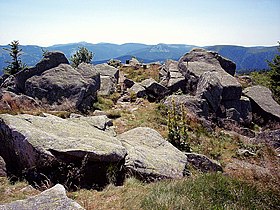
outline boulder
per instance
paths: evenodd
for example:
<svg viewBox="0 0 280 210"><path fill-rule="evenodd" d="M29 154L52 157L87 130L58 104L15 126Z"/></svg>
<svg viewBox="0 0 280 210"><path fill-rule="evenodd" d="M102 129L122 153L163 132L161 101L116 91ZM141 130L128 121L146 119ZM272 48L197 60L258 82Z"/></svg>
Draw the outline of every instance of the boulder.
<svg viewBox="0 0 280 210"><path fill-rule="evenodd" d="M97 72L101 74L99 75L106 76L111 76L109 77L113 79L111 80L113 80L117 83L118 83L119 77L119 70L116 68L105 63L101 64L99 64L94 66Z"/></svg>
<svg viewBox="0 0 280 210"><path fill-rule="evenodd" d="M128 89L128 92L135 94L137 94L135 95L139 98L142 98L146 96L146 90L143 86L138 83L135 83L132 87Z"/></svg>
<svg viewBox="0 0 280 210"><path fill-rule="evenodd" d="M198 98L193 96L183 95L170 95L172 96L168 96L164 102L165 105L170 108L171 110L174 102L175 105L177 110L180 111L182 105L189 111L193 113L194 113L200 117L208 118L206 117L208 117L209 109L207 101L204 99Z"/></svg>
<svg viewBox="0 0 280 210"><path fill-rule="evenodd" d="M212 172L223 171L222 166L216 161L211 159L204 155L195 153L185 153L185 154L187 158L188 162L189 163L195 168L203 172Z"/></svg>
<svg viewBox="0 0 280 210"><path fill-rule="evenodd" d="M112 80L110 76L100 76L100 88L98 92L99 95L108 96L115 92L116 92L116 83Z"/></svg>
<svg viewBox="0 0 280 210"><path fill-rule="evenodd" d="M200 76L204 73L208 71L215 71L218 73L217 75L223 88L222 96L222 100L238 100L241 96L242 88L239 82L221 66L220 62L217 58L218 55L215 53L207 51L203 49L193 49L192 51L186 54L180 59L178 64L180 71L185 77L188 84L187 85L188 90L192 93L195 94ZM227 63L227 61L224 62Z"/></svg>
<svg viewBox="0 0 280 210"><path fill-rule="evenodd" d="M151 79L147 79L141 82L141 84L145 89L149 99L154 100L159 100L163 98L168 95L169 92L167 88L155 81L154 79L150 78Z"/></svg>
<svg viewBox="0 0 280 210"><path fill-rule="evenodd" d="M58 184L53 187L49 189L44 191L38 195L30 197L24 200L20 200L9 203L8 204L0 205L0 210L18 210L20 209L25 210L29 209L36 210L47 210L51 209L60 210L68 210L85 209L78 204L78 203L71 199L67 197L65 188L62 185Z"/></svg>
<svg viewBox="0 0 280 210"><path fill-rule="evenodd" d="M176 61L171 60L167 60L161 68L160 73L159 71L160 79L160 84L161 84L168 88L171 92L175 92L179 90L183 91L184 93L186 90L186 83L185 78L179 70L178 66L178 62Z"/></svg>
<svg viewBox="0 0 280 210"><path fill-rule="evenodd" d="M128 62L129 65L134 67L138 67L142 65L141 64L136 58L132 57Z"/></svg>
<svg viewBox="0 0 280 210"><path fill-rule="evenodd" d="M111 60L107 61L107 64L116 68L120 67L121 65L121 61L116 59L109 59Z"/></svg>
<svg viewBox="0 0 280 210"><path fill-rule="evenodd" d="M6 164L4 159L0 156L0 177L6 177L7 175Z"/></svg>
<svg viewBox="0 0 280 210"><path fill-rule="evenodd" d="M136 83L132 80L127 78L125 78L123 82L126 89L127 88L130 88Z"/></svg>
<svg viewBox="0 0 280 210"><path fill-rule="evenodd" d="M252 110L251 103L249 99L249 98L243 96L239 99L241 100L233 100L223 101L222 104L224 107L226 113L226 117L229 117L231 110L235 109L237 115L239 115L238 119L234 119L244 125L250 125L252 121ZM233 119L235 118L230 118Z"/></svg>
<svg viewBox="0 0 280 210"><path fill-rule="evenodd" d="M208 102L212 108L215 113L218 109L219 108L222 97L223 88L218 77L218 72L212 72L208 71L208 72L203 73L200 77L198 82L196 94L198 97L205 98Z"/></svg>
<svg viewBox="0 0 280 210"><path fill-rule="evenodd" d="M249 87L243 90L243 94L249 98L251 102L252 108L253 113L260 116L264 121L263 123L270 121L275 121L280 122L280 106L277 102L276 103L272 97L272 93L268 88L261 86L257 85L259 86L255 86Z"/></svg>
<svg viewBox="0 0 280 210"><path fill-rule="evenodd" d="M42 100L43 98L48 104L52 104L56 103L61 104L66 101L76 108L82 111L86 111L92 107L93 103L96 99L96 94L100 87L100 77L98 73L94 73L90 72L91 76L85 77L80 73L81 68L75 69L71 66L66 64L62 64L57 67L44 71L41 75L32 77L27 80L25 86L25 91L26 95Z"/></svg>
<svg viewBox="0 0 280 210"><path fill-rule="evenodd" d="M118 138L126 149L128 153L125 159L125 166L128 172L138 177L143 180L150 181L157 179L170 178L181 178L187 173L186 168L186 162L187 164L186 156L180 151L167 141L163 139L161 135L156 131L150 128L143 127L139 127L128 131L118 136Z"/></svg>
<svg viewBox="0 0 280 210"><path fill-rule="evenodd" d="M40 75L45 71L52 68L59 66L61 64L69 64L69 62L63 53L55 51L56 52L47 52L44 56L42 60L33 67L23 70L19 72L14 75L15 81L14 79L14 84L7 85L6 80L2 85L2 86L13 92L19 92L24 93L25 84L26 80L36 75Z"/></svg>
<svg viewBox="0 0 280 210"><path fill-rule="evenodd" d="M68 179L65 171L69 165L74 165L80 167L86 157L86 164L82 174L76 176L83 176L83 180L77 180L73 178L73 185L88 187L94 184L98 186L104 186L108 181L106 178L107 168L111 166L119 167L126 154L126 150L118 139L97 128L100 124L94 122L93 118L77 118L63 119L52 115L46 114L43 116L34 116L25 114L21 115L14 115L2 114L0 117L0 153L7 163L7 170L13 174L19 176L24 172L27 180L38 183L37 179L47 177L53 183L63 183ZM98 170L98 173L91 174L93 170ZM45 174L41 178L36 175ZM74 169L78 172L82 169ZM117 172L121 171L117 169Z"/></svg>
<svg viewBox="0 0 280 210"><path fill-rule="evenodd" d="M0 109L3 111L16 111L14 112L21 111L31 111L40 110L41 107L38 102L34 99L28 96L21 94L18 95L12 92L7 91L3 90L5 91L0 91Z"/></svg>

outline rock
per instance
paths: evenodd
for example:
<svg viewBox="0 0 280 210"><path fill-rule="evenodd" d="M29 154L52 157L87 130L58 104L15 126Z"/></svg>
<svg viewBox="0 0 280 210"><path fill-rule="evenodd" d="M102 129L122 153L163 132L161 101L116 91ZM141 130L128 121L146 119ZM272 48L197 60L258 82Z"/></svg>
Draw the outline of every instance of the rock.
<svg viewBox="0 0 280 210"><path fill-rule="evenodd" d="M0 91L0 109L3 111L16 111L14 112L23 111L33 111L40 110L41 106L39 104L36 100L32 98L22 94L18 95L12 92L6 91Z"/></svg>
<svg viewBox="0 0 280 210"><path fill-rule="evenodd" d="M20 176L23 170L27 171L26 179L34 183L34 177L42 173L54 183L58 182L63 183L70 177L64 177L68 174L60 170L66 170L69 165L76 165L78 168L85 157L87 160L87 164L83 170L83 174L78 175L83 177L78 184L79 180L72 181L74 185L85 187L92 186L95 184L102 187L109 182L106 178L107 168L111 166L116 168L120 167L119 163L123 160L126 154L126 150L118 139L97 128L93 118L84 118L86 117L64 119L51 115L45 113L44 117L28 115L14 115L2 114L0 117L0 133L1 137L0 144L0 153L7 163L7 170L13 174ZM93 170L98 170L98 173L92 174Z"/></svg>
<svg viewBox="0 0 280 210"><path fill-rule="evenodd" d="M109 77L113 79L111 80L114 80L114 82L118 83L119 77L119 70L116 68L105 63L103 64L99 64L94 66L97 72L101 74L99 75L106 76L111 76Z"/></svg>
<svg viewBox="0 0 280 210"><path fill-rule="evenodd" d="M53 187L43 192L38 195L31 197L28 198L24 200L20 200L9 203L8 204L0 205L0 210L17 210L22 209L22 210L26 209L39 210L47 210L51 209L60 210L68 210L85 209L78 204L78 203L71 199L67 197L65 188L62 185L58 184Z"/></svg>
<svg viewBox="0 0 280 210"><path fill-rule="evenodd" d="M143 86L138 83L136 83L127 91L131 93L129 94L137 94L135 95L139 98L142 98L146 96L146 90Z"/></svg>
<svg viewBox="0 0 280 210"><path fill-rule="evenodd" d="M197 62L195 61L203 62L215 65L216 66L220 65L223 69L225 71L229 74L233 76L234 76L236 67L236 64L233 62L221 56L216 52L210 51L206 51L205 49L199 48L195 48L183 56L179 61L180 63L183 62Z"/></svg>
<svg viewBox="0 0 280 210"><path fill-rule="evenodd" d="M234 108L230 108L226 110L226 118L229 119L233 120L237 122L240 122L240 113Z"/></svg>
<svg viewBox="0 0 280 210"><path fill-rule="evenodd" d="M276 102L274 101L272 97L272 93L268 88L261 86L257 85L259 86L254 86L244 89L243 93L250 99L252 107L252 111L256 114L263 118L265 122L262 123L264 123L270 121L270 120L280 122L280 105Z"/></svg>
<svg viewBox="0 0 280 210"><path fill-rule="evenodd" d="M218 72L208 72L210 71L203 73L200 77L197 85L197 89L196 94L198 97L205 98L211 106L215 113L218 110L222 97L223 88L218 77Z"/></svg>
<svg viewBox="0 0 280 210"><path fill-rule="evenodd" d="M116 83L109 77L111 76L100 76L101 83L100 86L100 90L98 92L99 95L108 96L115 92L116 92Z"/></svg>
<svg viewBox="0 0 280 210"><path fill-rule="evenodd" d="M126 88L131 88L135 83L133 80L126 78L125 78L123 82Z"/></svg>
<svg viewBox="0 0 280 210"><path fill-rule="evenodd" d="M180 71L185 77L188 84L187 85L188 90L192 93L195 94L200 76L204 73L208 71L214 71L218 73L217 75L223 88L222 96L222 100L236 100L240 99L242 90L240 83L221 66L220 62L217 58L218 55L215 53L207 51L203 49L193 49L192 51L186 54L180 59L178 64Z"/></svg>
<svg viewBox="0 0 280 210"><path fill-rule="evenodd" d="M27 69L19 72L14 75L15 79L14 86L9 88L13 92L19 92L24 93L25 84L26 80L32 77L37 75L37 76L42 74L43 72L47 70L58 66L61 64L69 64L69 62L63 53L54 51L56 52L48 52L45 54L43 59L33 67Z"/></svg>
<svg viewBox="0 0 280 210"><path fill-rule="evenodd" d="M254 140L254 142L258 144L259 143L265 143L271 146L276 149L279 149L280 147L280 129L276 129L278 130L267 131L263 131L258 134Z"/></svg>
<svg viewBox="0 0 280 210"><path fill-rule="evenodd" d="M129 65L135 67L140 67L141 65L141 64L136 58L132 57L128 62Z"/></svg>
<svg viewBox="0 0 280 210"><path fill-rule="evenodd" d="M170 95L172 96L168 96L164 102L165 105L171 109L172 109L173 104L173 100L176 107L176 109L180 111L182 104L186 109L187 107L187 111L194 113L200 117L208 118L208 105L205 99L198 98L193 96L183 95Z"/></svg>
<svg viewBox="0 0 280 210"><path fill-rule="evenodd" d="M129 173L133 174L143 180L150 181L157 179L168 178L179 178L183 177L186 173L186 165L187 161L185 155L167 141L163 139L161 135L153 129L144 127L138 127L122 134L117 137L122 143L126 149L127 149L128 153L125 159L125 166Z"/></svg>
<svg viewBox="0 0 280 210"><path fill-rule="evenodd" d="M237 153L239 156L243 156L247 157L252 156L256 156L256 154L246 149L238 149Z"/></svg>
<svg viewBox="0 0 280 210"><path fill-rule="evenodd" d="M189 163L195 168L203 172L212 172L223 171L222 167L221 166L217 161L210 159L206 156L201 154L193 153L185 153L186 157L187 157L188 163Z"/></svg>
<svg viewBox="0 0 280 210"><path fill-rule="evenodd" d="M159 73L161 82L159 83L166 87L172 92L176 92L176 91L180 90L184 92L186 91L186 83L185 78L179 70L178 66L178 62L176 61L171 60L167 60L163 66L162 67Z"/></svg>
<svg viewBox="0 0 280 210"><path fill-rule="evenodd" d="M0 156L0 177L6 177L7 175L6 164L4 159Z"/></svg>
<svg viewBox="0 0 280 210"><path fill-rule="evenodd" d="M91 76L84 77L79 71L82 69L78 68L78 71L69 65L65 64L62 64L57 67L45 71L39 76L34 76L26 80L25 91L27 95L41 100L44 99L47 103L51 105L55 103L61 104L65 102L70 103L74 107L82 111L86 111L92 107L93 103L96 99L96 94L100 87L100 77L98 73L95 74L91 72Z"/></svg>
<svg viewBox="0 0 280 210"><path fill-rule="evenodd" d="M252 110L251 103L249 99L249 98L243 96L239 99L241 100L233 100L223 101L222 104L226 110L227 113L228 111L228 110L233 108L239 113L240 117L240 119L237 119L237 121L244 125L250 125L252 122Z"/></svg>
<svg viewBox="0 0 280 210"><path fill-rule="evenodd" d="M159 100L163 98L169 93L168 89L154 80L155 79L149 78L151 79L147 79L141 82L141 85L146 89L146 93L151 100Z"/></svg>
<svg viewBox="0 0 280 210"><path fill-rule="evenodd" d="M116 59L109 59L111 60L107 61L107 64L116 68L120 67L121 65L121 61Z"/></svg>
<svg viewBox="0 0 280 210"><path fill-rule="evenodd" d="M219 118L218 123L218 125L226 130L232 131L244 136L251 138L254 138L255 136L255 132L247 128L240 127L239 123L235 120L227 118Z"/></svg>

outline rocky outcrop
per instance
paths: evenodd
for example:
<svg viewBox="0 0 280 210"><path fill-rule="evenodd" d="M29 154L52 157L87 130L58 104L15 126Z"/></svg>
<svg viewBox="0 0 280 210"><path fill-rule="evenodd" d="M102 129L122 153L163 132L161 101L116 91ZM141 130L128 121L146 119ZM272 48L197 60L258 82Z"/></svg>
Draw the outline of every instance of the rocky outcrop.
<svg viewBox="0 0 280 210"><path fill-rule="evenodd" d="M69 62L63 53L59 52L47 52L44 56L42 60L33 67L24 70L17 73L13 76L10 77L14 77L14 81L13 84L7 80L7 83L5 80L1 87L16 93L20 93L18 92L24 93L25 84L26 80L34 76L36 76L40 75L45 71L52 68L56 67L61 64L69 64Z"/></svg>
<svg viewBox="0 0 280 210"><path fill-rule="evenodd" d="M179 61L178 65L181 72L185 77L187 82L187 87L189 91L195 94L197 87L198 82L200 77L206 72L210 71L211 72L217 72L217 75L223 88L222 96L222 100L238 100L241 96L242 89L239 83L232 75L227 72L234 73L231 71L234 66L234 63L230 61L223 58L216 53L204 50L205 49L194 49L182 57ZM223 63L223 66L220 64Z"/></svg>
<svg viewBox="0 0 280 210"><path fill-rule="evenodd" d="M271 146L277 150L280 155L280 129L276 129L278 130L267 131L263 131L258 134L254 140L254 141L256 144L261 143L265 143Z"/></svg>
<svg viewBox="0 0 280 210"><path fill-rule="evenodd" d="M183 91L181 92L186 92L186 83L185 78L179 70L178 66L178 62L176 61L171 60L167 60L161 68L160 73L159 71L160 80L160 84L161 84L168 88L171 92L175 92L179 90Z"/></svg>
<svg viewBox="0 0 280 210"><path fill-rule="evenodd" d="M155 179L170 178L178 178L182 177L187 173L186 166L187 161L185 155L167 141L163 139L161 135L153 129L149 128L142 127L138 127L122 134L117 137L122 143L126 149L127 149L128 153L125 159L125 167L131 174L135 175L143 180L150 181Z"/></svg>
<svg viewBox="0 0 280 210"><path fill-rule="evenodd" d="M172 96L168 96L164 102L165 105L170 109L172 109L173 105L173 102L176 107L176 108L180 112L182 104L187 110L187 111L191 111L191 112L196 114L200 117L208 118L209 110L208 104L206 100L197 97L185 95L170 95Z"/></svg>
<svg viewBox="0 0 280 210"><path fill-rule="evenodd" d="M187 157L188 163L190 163L194 168L199 170L203 172L212 172L223 171L223 170L220 164L216 161L211 159L204 155L195 153L185 153L186 157Z"/></svg>
<svg viewBox="0 0 280 210"><path fill-rule="evenodd" d="M7 175L6 164L4 159L0 156L0 177L6 177Z"/></svg>
<svg viewBox="0 0 280 210"><path fill-rule="evenodd" d="M41 75L32 77L28 79L25 84L25 93L29 96L40 99L40 100L44 99L48 104L52 104L56 103L61 104L66 100L67 102L72 104L72 106L82 111L87 110L91 107L93 103L96 99L96 94L100 87L100 77L98 73L94 72L87 73L88 75L84 77L81 72L81 66L79 66L78 70L66 64L62 64L57 67L44 71Z"/></svg>
<svg viewBox="0 0 280 210"><path fill-rule="evenodd" d="M146 96L146 90L143 86L138 83L135 83L132 87L128 89L128 92L130 92L130 94L135 94L138 98L142 98Z"/></svg>
<svg viewBox="0 0 280 210"><path fill-rule="evenodd" d="M142 85L145 88L147 96L148 94L148 99L153 100L159 100L165 97L168 93L169 92L167 88L155 81L154 79L150 78L151 79L147 79L141 82L141 87Z"/></svg>
<svg viewBox="0 0 280 210"><path fill-rule="evenodd" d="M276 102L274 101L272 97L272 93L268 88L261 86L253 86L247 88L243 90L244 95L248 97L250 99L252 107L252 111L257 115L263 119L254 119L260 123L264 124L269 121L275 121L280 122L280 105Z"/></svg>
<svg viewBox="0 0 280 210"><path fill-rule="evenodd" d="M70 164L78 168L73 171L82 170L83 179L77 180L73 177L71 188L74 185L87 187L96 184L96 186L104 186L108 182L106 174L108 166L115 166L117 173L122 170L118 169L126 154L126 150L118 139L97 128L91 119L83 118L79 118L63 119L52 115L46 114L44 116L20 115L13 116L6 114L0 115L0 154L6 160L7 166L7 170L12 174L20 176L24 173L28 181L36 181L38 185L42 180L35 180L47 177L53 183L64 183L67 178L67 173L65 171ZM86 164L83 169L80 168L82 163L86 157ZM41 172L45 176L37 178ZM92 174L95 169L98 173Z"/></svg>
<svg viewBox="0 0 280 210"><path fill-rule="evenodd" d="M65 188L62 185L58 184L53 187L43 192L38 195L28 198L24 200L20 200L9 203L8 204L0 205L0 210L17 210L22 209L22 210L26 209L39 210L47 210L51 209L60 210L68 210L85 209L78 204L78 203L67 197Z"/></svg>

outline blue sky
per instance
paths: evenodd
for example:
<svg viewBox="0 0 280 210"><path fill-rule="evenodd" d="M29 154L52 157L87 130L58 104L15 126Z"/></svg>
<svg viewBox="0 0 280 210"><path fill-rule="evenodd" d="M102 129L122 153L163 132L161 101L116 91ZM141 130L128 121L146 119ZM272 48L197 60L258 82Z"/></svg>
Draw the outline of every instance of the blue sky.
<svg viewBox="0 0 280 210"><path fill-rule="evenodd" d="M245 46L276 45L280 38L280 0L0 0L0 45L7 44L14 40L19 40L21 44L34 44L43 46L84 41L92 43L107 42L119 44L133 42L149 44L168 43L192 44L201 46L223 44L243 45Z"/></svg>

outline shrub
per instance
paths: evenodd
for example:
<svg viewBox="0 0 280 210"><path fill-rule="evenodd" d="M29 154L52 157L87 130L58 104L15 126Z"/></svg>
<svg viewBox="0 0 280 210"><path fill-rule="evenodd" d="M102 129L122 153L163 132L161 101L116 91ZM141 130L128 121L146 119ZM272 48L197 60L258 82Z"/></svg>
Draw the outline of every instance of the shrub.
<svg viewBox="0 0 280 210"><path fill-rule="evenodd" d="M87 48L83 47L79 47L79 50L72 56L71 56L70 60L72 61L72 65L75 67L76 67L80 64L84 62L85 63L90 63L93 57L93 53L88 50Z"/></svg>

